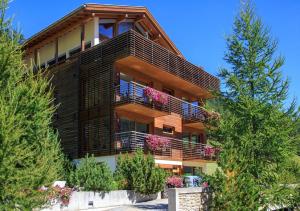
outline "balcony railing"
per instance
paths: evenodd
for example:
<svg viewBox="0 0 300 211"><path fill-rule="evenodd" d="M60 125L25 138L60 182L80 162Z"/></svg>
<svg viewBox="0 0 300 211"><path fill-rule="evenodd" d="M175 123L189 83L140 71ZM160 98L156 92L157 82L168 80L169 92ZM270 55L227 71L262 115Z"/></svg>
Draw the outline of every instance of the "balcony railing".
<svg viewBox="0 0 300 211"><path fill-rule="evenodd" d="M172 52L151 40L144 37L140 34L133 30L128 31L130 32L126 32L128 35L128 39L130 43L130 47L131 55L136 57L144 61L162 69L168 72L207 90L219 90L220 86L220 82L218 78L208 73L201 68L196 66L182 58L176 55Z"/></svg>
<svg viewBox="0 0 300 211"><path fill-rule="evenodd" d="M219 90L220 86L220 82L218 78L208 73L201 68L196 66L153 41L144 37L133 30L121 34L109 40L103 42L83 52L81 60L81 65L87 65L95 61L106 63L131 56L132 56L161 69L163 71L167 72L206 90Z"/></svg>
<svg viewBox="0 0 300 211"><path fill-rule="evenodd" d="M184 120L193 121L198 122L198 121L202 122L206 121L208 115L206 111L201 107L188 102L167 94L142 85L132 81L130 82L121 81L121 84L115 87L115 100L116 104L136 103L150 108L169 113L173 112L174 113L181 115ZM148 94L149 92L149 88L151 93L152 91L152 96Z"/></svg>
<svg viewBox="0 0 300 211"><path fill-rule="evenodd" d="M198 143L194 143L173 138L160 136L149 134L133 131L126 132L115 133L115 147L116 153L125 152L133 152L138 149L142 149L146 152L149 152L156 156L164 157L173 159L186 160L194 160L198 159L213 160L217 159L219 153L218 149L205 144ZM165 146L159 149L155 150L149 146L149 139L154 136L154 137L159 139L167 140L169 142Z"/></svg>

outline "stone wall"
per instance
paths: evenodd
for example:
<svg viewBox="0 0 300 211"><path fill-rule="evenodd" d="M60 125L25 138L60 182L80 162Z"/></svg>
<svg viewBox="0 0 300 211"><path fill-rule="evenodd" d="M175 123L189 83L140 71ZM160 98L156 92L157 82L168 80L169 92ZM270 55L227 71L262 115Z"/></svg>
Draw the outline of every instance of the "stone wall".
<svg viewBox="0 0 300 211"><path fill-rule="evenodd" d="M52 203L49 207L39 210L42 211L55 211L59 210L63 211L86 210L90 209L97 210L103 209L105 208L123 205L129 205L141 202L148 201L161 198L160 194L144 195L136 193L130 190L116 190L118 191L104 192L87 192L83 191L77 192L76 191L72 193L68 207L67 205L62 207L60 202Z"/></svg>
<svg viewBox="0 0 300 211"><path fill-rule="evenodd" d="M197 211L201 210L205 211L209 210L209 206L211 201L211 192L207 189L205 189L201 187L196 187L194 188L173 188L169 189L168 196L168 202L169 210L176 211Z"/></svg>

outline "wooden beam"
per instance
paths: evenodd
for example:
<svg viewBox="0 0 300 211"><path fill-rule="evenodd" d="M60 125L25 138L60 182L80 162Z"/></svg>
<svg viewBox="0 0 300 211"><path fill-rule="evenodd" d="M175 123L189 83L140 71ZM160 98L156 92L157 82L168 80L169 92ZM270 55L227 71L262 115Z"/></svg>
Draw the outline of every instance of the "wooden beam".
<svg viewBox="0 0 300 211"><path fill-rule="evenodd" d="M37 49L34 49L34 62L35 64L34 65L38 64L37 63L38 57L37 59L38 55Z"/></svg>
<svg viewBox="0 0 300 211"><path fill-rule="evenodd" d="M82 24L81 27L81 51L84 51L85 49L85 24Z"/></svg>
<svg viewBox="0 0 300 211"><path fill-rule="evenodd" d="M123 21L123 20L128 18L129 17L128 14L123 15L119 16L116 20L116 22L120 22Z"/></svg>
<svg viewBox="0 0 300 211"><path fill-rule="evenodd" d="M135 21L135 23L138 23L144 20L145 20L146 17L144 13L143 15L139 16Z"/></svg>
<svg viewBox="0 0 300 211"><path fill-rule="evenodd" d="M158 42L160 40L161 36L162 35L158 34L154 36L153 39L154 42Z"/></svg>
<svg viewBox="0 0 300 211"><path fill-rule="evenodd" d="M57 64L58 61L58 36L55 40L55 60Z"/></svg>

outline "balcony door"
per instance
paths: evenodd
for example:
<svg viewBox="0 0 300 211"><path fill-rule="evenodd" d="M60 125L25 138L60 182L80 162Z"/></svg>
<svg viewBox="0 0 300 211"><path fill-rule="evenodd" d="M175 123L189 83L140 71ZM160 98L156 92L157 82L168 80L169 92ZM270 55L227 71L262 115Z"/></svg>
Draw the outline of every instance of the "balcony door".
<svg viewBox="0 0 300 211"><path fill-rule="evenodd" d="M125 118L120 118L120 132L125 132L134 131L142 133L149 133L149 124L142 123L138 122Z"/></svg>

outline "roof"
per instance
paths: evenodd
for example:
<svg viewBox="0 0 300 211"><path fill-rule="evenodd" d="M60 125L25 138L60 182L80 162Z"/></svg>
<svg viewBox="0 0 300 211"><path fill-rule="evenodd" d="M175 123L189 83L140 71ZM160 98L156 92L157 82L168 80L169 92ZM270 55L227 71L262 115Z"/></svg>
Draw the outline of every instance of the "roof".
<svg viewBox="0 0 300 211"><path fill-rule="evenodd" d="M146 7L140 6L110 5L102 4L88 3L82 5L60 19L34 35L25 41L24 45L26 50L33 47L43 41L52 36L54 36L60 31L84 20L90 18L94 16L98 16L108 18L118 17L125 16L131 17L139 15L140 19L143 24L148 25L152 32L157 35L165 47L173 51L180 56L182 56L181 52L177 48L165 32Z"/></svg>

